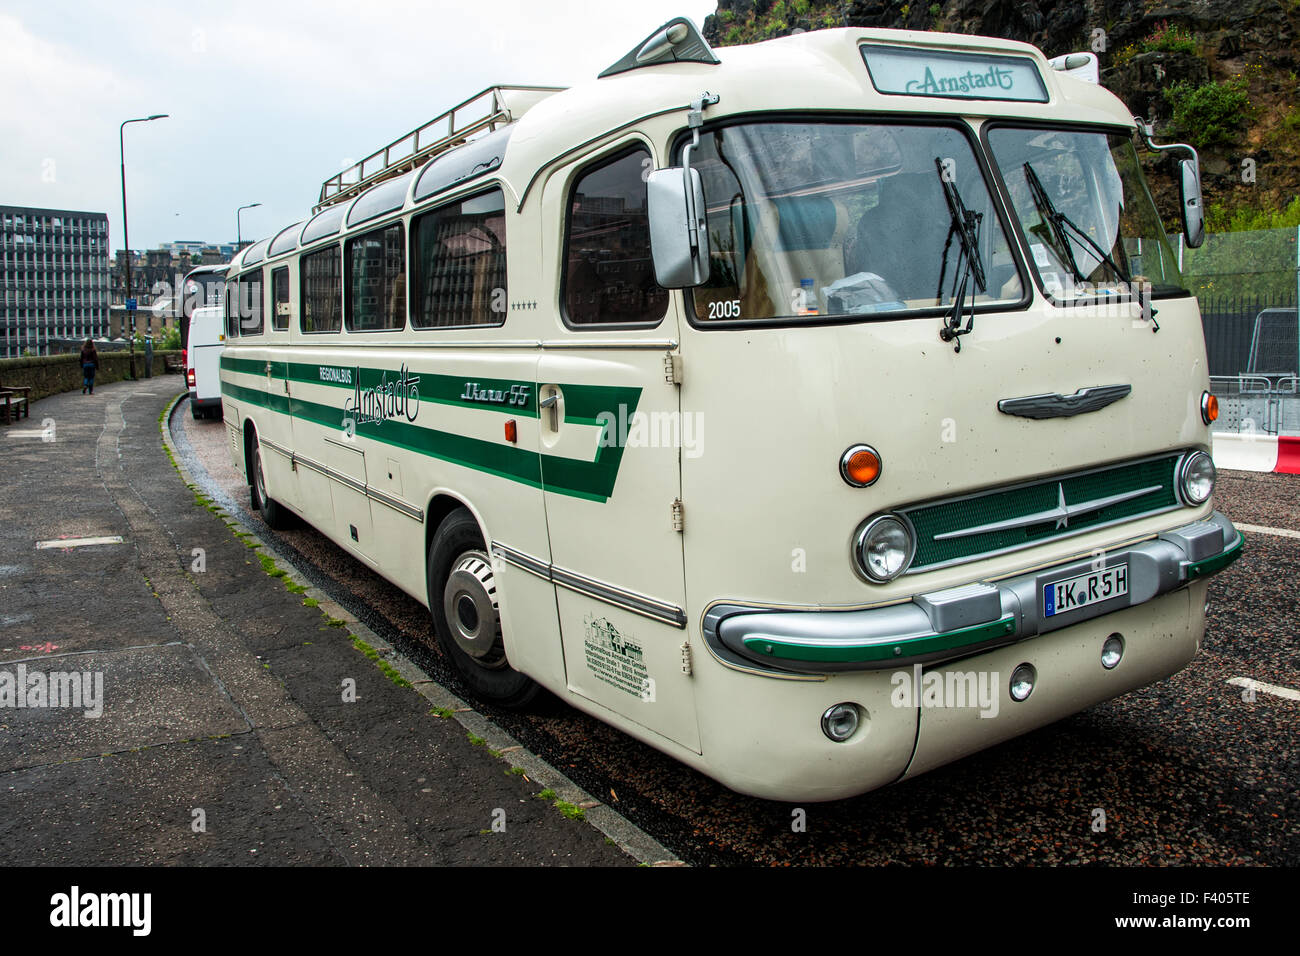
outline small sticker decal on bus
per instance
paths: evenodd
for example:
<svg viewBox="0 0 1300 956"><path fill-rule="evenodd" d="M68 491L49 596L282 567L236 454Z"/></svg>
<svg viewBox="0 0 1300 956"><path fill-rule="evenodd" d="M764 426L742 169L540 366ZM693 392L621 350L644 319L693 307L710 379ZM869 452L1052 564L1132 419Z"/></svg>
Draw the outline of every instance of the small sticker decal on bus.
<svg viewBox="0 0 1300 956"><path fill-rule="evenodd" d="M353 368L345 367L319 366L319 373L320 381L348 385L353 385L354 381L353 372Z"/></svg>
<svg viewBox="0 0 1300 956"><path fill-rule="evenodd" d="M586 662L593 675L599 680L643 700L652 701L654 683L644 663L642 647L631 637L620 633L608 619L588 614L585 619L585 633L584 646Z"/></svg>

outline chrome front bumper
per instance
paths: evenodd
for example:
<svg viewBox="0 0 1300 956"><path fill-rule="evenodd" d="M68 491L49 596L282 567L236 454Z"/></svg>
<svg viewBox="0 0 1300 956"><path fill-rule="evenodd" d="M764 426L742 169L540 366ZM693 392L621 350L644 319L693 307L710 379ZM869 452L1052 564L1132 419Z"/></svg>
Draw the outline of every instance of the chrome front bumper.
<svg viewBox="0 0 1300 956"><path fill-rule="evenodd" d="M1215 511L1210 518L1160 534L1156 538L1087 558L992 582L980 582L918 595L909 602L856 611L777 611L736 604L718 604L708 609L702 631L712 650L725 661L748 668L804 673L867 670L956 659L1042 634L1144 603L1222 570L1240 555L1244 539L1225 516ZM1127 565L1128 593L1048 616L1044 604L1045 586L1122 564Z"/></svg>

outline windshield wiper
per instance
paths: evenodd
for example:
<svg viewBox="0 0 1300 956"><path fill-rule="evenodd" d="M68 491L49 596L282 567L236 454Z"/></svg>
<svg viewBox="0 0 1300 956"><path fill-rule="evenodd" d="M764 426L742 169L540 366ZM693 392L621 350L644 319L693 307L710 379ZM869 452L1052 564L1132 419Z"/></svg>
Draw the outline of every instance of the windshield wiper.
<svg viewBox="0 0 1300 956"><path fill-rule="evenodd" d="M1087 278L1082 272L1073 254L1069 237L1065 230L1067 226L1091 249L1100 262L1110 267L1113 272L1129 289L1131 294L1140 294L1133 287L1133 281L1130 273L1108 254L1080 227L1068 217L1057 209L1048 195L1031 163L1027 161L1023 165L1026 180L1035 204L1040 214L1047 222L1063 250L1075 278L1078 282L1087 283ZM1158 332L1160 327L1156 319L1157 310L1146 301L1140 301L1143 320L1149 318L1153 326L1153 332Z"/></svg>
<svg viewBox="0 0 1300 956"><path fill-rule="evenodd" d="M1069 237L1064 230L1067 226L1091 248L1099 261L1109 266L1122 282L1131 283L1131 276L1080 227L1055 207L1030 162L1025 162L1023 169L1034 201L1039 212L1049 224L1062 247L1077 281L1086 282L1087 278L1080 269L1071 249Z"/></svg>
<svg viewBox="0 0 1300 956"><path fill-rule="evenodd" d="M955 341L955 352L961 352L960 337L973 331L976 291L987 291L986 275L979 254L979 230L984 215L968 209L948 174L940 157L936 157L935 162L950 214L950 228L945 242L936 298L941 299L947 265L948 254L954 235L959 238L960 246L953 286L953 306L940 332L942 341ZM964 328L961 323L966 291L973 273L974 283L970 295L971 300L970 311Z"/></svg>

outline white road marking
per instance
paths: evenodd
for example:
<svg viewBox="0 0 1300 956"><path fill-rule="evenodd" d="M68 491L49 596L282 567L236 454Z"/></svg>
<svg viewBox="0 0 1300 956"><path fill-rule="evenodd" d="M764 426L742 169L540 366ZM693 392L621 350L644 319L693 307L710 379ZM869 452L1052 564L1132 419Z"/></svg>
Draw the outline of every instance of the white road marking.
<svg viewBox="0 0 1300 956"><path fill-rule="evenodd" d="M1300 701L1300 691L1276 685L1269 684L1243 677L1236 677L1228 680L1227 683L1280 697L1287 700Z"/></svg>
<svg viewBox="0 0 1300 956"><path fill-rule="evenodd" d="M1241 531L1252 533L1268 534L1272 535L1295 538L1300 538L1300 531L1278 528L1239 523L1234 522L1234 526Z"/></svg>
<svg viewBox="0 0 1300 956"><path fill-rule="evenodd" d="M59 549L123 543L124 539L119 535L107 536L45 540L36 542L36 549Z"/></svg>
<svg viewBox="0 0 1300 956"><path fill-rule="evenodd" d="M49 430L19 429L13 429L5 432L6 437L15 439L18 438L33 438L48 439L51 433Z"/></svg>

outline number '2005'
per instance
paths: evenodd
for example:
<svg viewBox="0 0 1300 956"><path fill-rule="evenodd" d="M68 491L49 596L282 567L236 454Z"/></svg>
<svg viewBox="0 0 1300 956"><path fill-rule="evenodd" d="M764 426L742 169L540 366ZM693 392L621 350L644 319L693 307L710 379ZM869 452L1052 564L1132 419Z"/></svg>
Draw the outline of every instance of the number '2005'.
<svg viewBox="0 0 1300 956"><path fill-rule="evenodd" d="M741 315L741 307L739 299L709 302L709 319L716 319L739 318Z"/></svg>

